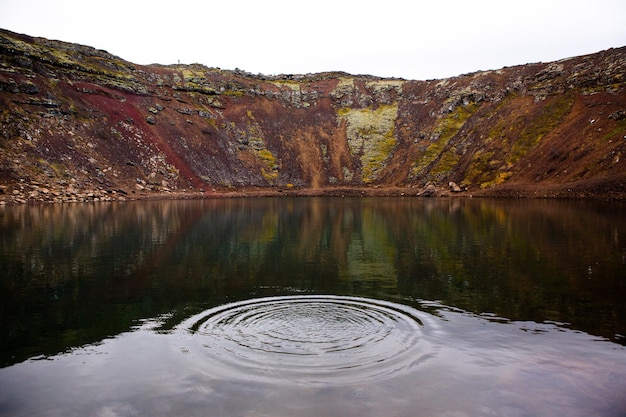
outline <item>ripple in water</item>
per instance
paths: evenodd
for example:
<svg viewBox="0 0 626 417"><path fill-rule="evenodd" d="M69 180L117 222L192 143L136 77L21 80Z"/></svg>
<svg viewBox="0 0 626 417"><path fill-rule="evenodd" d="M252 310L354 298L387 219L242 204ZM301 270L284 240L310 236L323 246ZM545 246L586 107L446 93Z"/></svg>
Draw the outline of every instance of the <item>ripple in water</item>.
<svg viewBox="0 0 626 417"><path fill-rule="evenodd" d="M419 317L420 312L409 307L393 303L363 298L335 296L287 296L254 299L216 307L194 316L182 323L186 341L181 349L190 354L195 368L199 368L214 376L247 380L293 382L309 384L344 384L368 382L392 377L411 368L429 357L433 353L424 339L424 320Z"/></svg>

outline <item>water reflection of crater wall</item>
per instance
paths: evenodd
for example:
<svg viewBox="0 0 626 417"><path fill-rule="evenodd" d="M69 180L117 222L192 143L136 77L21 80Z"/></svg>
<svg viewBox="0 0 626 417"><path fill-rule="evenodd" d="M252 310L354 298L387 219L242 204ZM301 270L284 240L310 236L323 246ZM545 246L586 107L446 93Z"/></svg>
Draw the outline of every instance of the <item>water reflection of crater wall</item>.
<svg viewBox="0 0 626 417"><path fill-rule="evenodd" d="M203 308L230 300L300 291L385 298L396 297L433 300L479 313L490 312L510 319L570 322L573 327L609 337L625 333L626 229L623 205L578 202L396 199L342 199L320 198L140 202L121 204L24 206L3 208L0 215L1 333L7 336L2 345L2 364L37 354L57 352L127 331L137 320L177 310L183 317L189 307L201 303Z"/></svg>
<svg viewBox="0 0 626 417"><path fill-rule="evenodd" d="M626 293L626 229L623 204L540 201L482 201L452 200L433 203L433 210L425 206L420 217L401 211L395 216L385 216L398 241L423 242L413 245L402 245L403 250L398 259L399 292L420 295L427 299L439 299L445 303L476 312L490 312L515 320L555 321L572 323L573 327L614 338L616 333L623 334L626 312L621 301Z"/></svg>

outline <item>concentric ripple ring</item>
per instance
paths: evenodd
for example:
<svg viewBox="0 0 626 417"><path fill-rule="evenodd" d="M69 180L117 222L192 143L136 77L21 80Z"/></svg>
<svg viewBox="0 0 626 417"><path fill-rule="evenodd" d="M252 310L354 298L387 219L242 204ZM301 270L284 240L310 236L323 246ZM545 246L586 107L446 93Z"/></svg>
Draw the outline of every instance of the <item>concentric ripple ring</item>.
<svg viewBox="0 0 626 417"><path fill-rule="evenodd" d="M258 298L224 305L207 310L184 321L181 327L186 336L184 350L192 355L196 368L204 369L213 376L262 381L285 381L309 384L347 384L376 381L394 376L422 362L433 353L423 338L424 321L420 312L407 306L384 301L356 297L299 295L290 296Z"/></svg>

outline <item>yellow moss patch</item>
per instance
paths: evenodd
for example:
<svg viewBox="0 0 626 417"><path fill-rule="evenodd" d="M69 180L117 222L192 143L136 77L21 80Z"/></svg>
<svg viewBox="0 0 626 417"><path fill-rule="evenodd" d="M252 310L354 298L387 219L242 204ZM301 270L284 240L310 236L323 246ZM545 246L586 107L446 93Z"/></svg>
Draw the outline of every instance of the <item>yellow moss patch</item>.
<svg viewBox="0 0 626 417"><path fill-rule="evenodd" d="M404 85L405 81L399 80L379 80L377 81L373 81L366 83L366 87L370 90L374 92L375 94L380 93L384 93L390 91L394 91L398 93L401 93L403 85Z"/></svg>
<svg viewBox="0 0 626 417"><path fill-rule="evenodd" d="M334 90L333 90L328 94L334 98L340 98L347 94L351 94L354 91L355 87L353 78L344 77L340 77L337 85Z"/></svg>
<svg viewBox="0 0 626 417"><path fill-rule="evenodd" d="M181 70L183 77L186 82L195 79L205 79L206 77L204 71L202 71L196 70L187 66Z"/></svg>
<svg viewBox="0 0 626 417"><path fill-rule="evenodd" d="M266 149L262 149L257 152L257 156L267 165L272 168L275 164L275 157L270 151Z"/></svg>
<svg viewBox="0 0 626 417"><path fill-rule="evenodd" d="M300 91L301 87L301 83L297 81L289 80L272 80L267 82L279 88L287 88L291 90L292 91Z"/></svg>
<svg viewBox="0 0 626 417"><path fill-rule="evenodd" d="M338 121L346 121L346 133L351 154L360 158L362 170L362 182L369 183L374 181L385 167L396 145L397 141L395 134L395 121L397 117L398 106L394 105L380 106L374 109L370 108L362 109L342 108L337 111Z"/></svg>
<svg viewBox="0 0 626 417"><path fill-rule="evenodd" d="M468 186L474 184L479 185L482 189L492 187L501 184L513 175L509 170L512 165L506 165L500 160L496 159L493 151L490 152L478 151L473 157L468 170L462 184Z"/></svg>
<svg viewBox="0 0 626 417"><path fill-rule="evenodd" d="M478 151L474 154L468 170L462 184L466 185L487 183L493 179L493 171L490 166L490 162L494 156L493 152Z"/></svg>
<svg viewBox="0 0 626 417"><path fill-rule="evenodd" d="M261 172L262 176L270 183L274 183L278 177L279 173L275 155L270 151L266 148L265 148L254 151L256 155L262 163ZM260 138L259 141L263 141Z"/></svg>

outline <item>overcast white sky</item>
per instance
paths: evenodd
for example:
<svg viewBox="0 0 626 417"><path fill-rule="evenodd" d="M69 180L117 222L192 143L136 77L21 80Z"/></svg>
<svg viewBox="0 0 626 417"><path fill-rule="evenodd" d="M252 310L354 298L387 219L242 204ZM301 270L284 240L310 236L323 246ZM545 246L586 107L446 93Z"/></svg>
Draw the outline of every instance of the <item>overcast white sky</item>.
<svg viewBox="0 0 626 417"><path fill-rule="evenodd" d="M423 80L540 61L545 62L626 45L626 0L382 0L378 1L364 0L223 0L185 1L163 0L0 0L0 27L21 33L83 44L106 50L129 61L140 64L200 63L207 66L228 69L239 68L253 73L274 74L289 73L298 74L337 70L352 73Z"/></svg>

